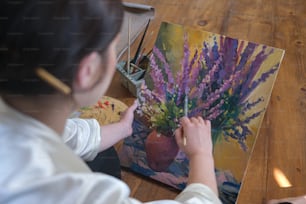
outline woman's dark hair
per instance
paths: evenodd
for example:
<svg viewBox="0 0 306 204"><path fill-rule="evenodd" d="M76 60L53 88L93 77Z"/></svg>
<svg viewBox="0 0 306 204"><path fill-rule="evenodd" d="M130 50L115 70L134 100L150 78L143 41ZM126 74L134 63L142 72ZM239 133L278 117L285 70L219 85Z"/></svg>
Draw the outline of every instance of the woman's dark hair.
<svg viewBox="0 0 306 204"><path fill-rule="evenodd" d="M120 30L123 18L123 10L121 0L28 0L22 1L10 0L0 1L0 93L21 94L43 94L55 92L55 90L36 76L35 71L38 67L42 67L59 79L71 86L72 80L81 59L92 51L104 52Z"/></svg>

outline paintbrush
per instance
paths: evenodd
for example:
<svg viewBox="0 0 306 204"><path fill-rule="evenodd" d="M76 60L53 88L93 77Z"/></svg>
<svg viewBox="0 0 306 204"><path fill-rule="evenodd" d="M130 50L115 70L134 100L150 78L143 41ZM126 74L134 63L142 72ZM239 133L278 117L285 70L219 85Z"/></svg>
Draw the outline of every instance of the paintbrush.
<svg viewBox="0 0 306 204"><path fill-rule="evenodd" d="M141 49L144 39L145 36L150 23L150 19L149 19L144 32L142 36L142 38L139 44L136 52L134 57L131 62L131 63L136 64L137 59L142 56L139 56L139 53Z"/></svg>
<svg viewBox="0 0 306 204"><path fill-rule="evenodd" d="M130 25L131 27L130 23L131 25L131 20L129 16L128 21L128 53L127 68L127 73L129 76L130 72L130 34L131 30Z"/></svg>
<svg viewBox="0 0 306 204"><path fill-rule="evenodd" d="M186 93L184 100L184 116L187 117L188 117L188 96ZM183 144L185 147L187 143L187 139L184 133L183 138Z"/></svg>

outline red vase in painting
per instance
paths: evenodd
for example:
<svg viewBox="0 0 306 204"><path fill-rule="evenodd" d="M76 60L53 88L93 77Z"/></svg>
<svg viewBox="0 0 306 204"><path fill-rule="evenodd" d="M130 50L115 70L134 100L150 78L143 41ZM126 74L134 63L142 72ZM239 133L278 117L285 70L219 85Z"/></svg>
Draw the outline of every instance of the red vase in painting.
<svg viewBox="0 0 306 204"><path fill-rule="evenodd" d="M179 149L178 147L174 136L166 136L159 133L155 130L153 130L148 136L145 143L145 148L147 159L148 164L151 169L155 171L161 172L162 171L166 171L167 169L174 160L177 154Z"/></svg>

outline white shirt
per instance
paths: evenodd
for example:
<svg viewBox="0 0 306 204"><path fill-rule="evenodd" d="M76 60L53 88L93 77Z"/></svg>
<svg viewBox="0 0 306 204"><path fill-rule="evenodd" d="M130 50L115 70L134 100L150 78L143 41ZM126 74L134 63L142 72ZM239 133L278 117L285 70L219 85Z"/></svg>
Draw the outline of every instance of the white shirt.
<svg viewBox="0 0 306 204"><path fill-rule="evenodd" d="M66 145L58 134L42 123L32 118L22 114L9 107L0 99L0 188L0 204L25 204L29 203L33 204L37 203L52 204L89 204L93 203L106 204L137 204L141 202L129 197L130 191L127 185L121 181L113 177L104 174L91 172L84 162ZM173 200L162 200L149 202L153 204L174 204L181 203L196 204L221 203L214 193L206 186L202 184L191 184ZM75 137L78 137L75 152L81 152L85 158L92 158L96 153L98 144L94 144L92 153L88 148L83 146L81 141L84 140L86 145L92 143L87 141L93 141L100 142L99 138L86 138L79 134L71 134ZM91 121L91 125L95 126L95 122ZM91 134L96 137L99 134ZM77 124L78 119L73 122Z"/></svg>
<svg viewBox="0 0 306 204"><path fill-rule="evenodd" d="M62 138L65 144L69 146L75 153L83 159L87 161L91 161L96 157L99 152L101 143L101 138L100 125L96 119L86 119L75 118L71 119L68 119L66 123L64 132Z"/></svg>

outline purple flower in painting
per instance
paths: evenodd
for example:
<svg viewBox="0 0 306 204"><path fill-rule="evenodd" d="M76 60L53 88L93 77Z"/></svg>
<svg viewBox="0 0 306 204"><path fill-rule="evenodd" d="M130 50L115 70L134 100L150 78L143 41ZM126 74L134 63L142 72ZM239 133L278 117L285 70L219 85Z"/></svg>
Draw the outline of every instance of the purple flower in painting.
<svg viewBox="0 0 306 204"><path fill-rule="evenodd" d="M191 87L195 84L197 84L197 80L200 70L202 66L202 62L201 64L202 59L202 55L201 54L200 59L198 55L198 50L196 50L193 58L190 64L191 67L193 67L191 70L189 83L188 86Z"/></svg>
<svg viewBox="0 0 306 204"><path fill-rule="evenodd" d="M242 104L243 108L242 107L241 113L244 115L245 114L253 108L260 103L264 101L263 97L258 98L256 101L253 102L250 102L248 101Z"/></svg>
<svg viewBox="0 0 306 204"><path fill-rule="evenodd" d="M266 82L271 76L277 72L279 63L275 65L263 73L259 73L260 68L265 60L272 54L273 50L268 50L267 47L248 42L240 41L222 36L218 40L214 37L213 42L203 42L203 48L199 50L197 48L192 54L188 41L188 36L184 35L183 58L181 64L181 69L174 75L172 70L175 70L167 60L164 50L154 47L153 52L150 58L151 64L151 68L149 74L151 81L150 88L143 86L139 99L141 103L140 108L153 127L165 131L173 130L178 127L179 118L184 115L184 97L188 96L188 117L199 116L211 120L213 130L213 143L217 142L219 137L223 136L226 139L231 138L237 141L243 150L247 150L246 140L248 136L253 134L249 126L250 122L261 116L264 110L256 111L256 107L265 100L261 96L249 102L249 97L254 90L261 84Z"/></svg>
<svg viewBox="0 0 306 204"><path fill-rule="evenodd" d="M166 88L164 83L164 78L161 70L158 66L155 60L155 56L153 55L151 55L150 60L151 70L150 74L153 81L155 87L154 91L162 98L165 98L165 88Z"/></svg>
<svg viewBox="0 0 306 204"><path fill-rule="evenodd" d="M174 85L175 83L172 71L171 70L169 65L164 56L158 48L154 47L153 50L154 55L155 55L162 64L162 65L164 68L167 78L167 92L169 92L171 94L175 93L174 92Z"/></svg>
<svg viewBox="0 0 306 204"><path fill-rule="evenodd" d="M177 99L176 103L178 106L181 102L183 98L182 97L188 94L189 90L190 90L188 86L189 84L189 79L190 75L191 67L190 65L194 63L194 62L189 63L190 50L189 49L187 40L187 36L185 36L184 45L184 55L182 63L182 73L179 77L182 79L178 79L181 81L178 81L178 88Z"/></svg>

